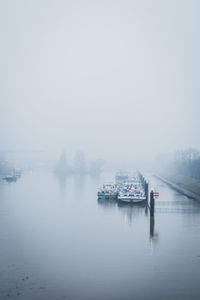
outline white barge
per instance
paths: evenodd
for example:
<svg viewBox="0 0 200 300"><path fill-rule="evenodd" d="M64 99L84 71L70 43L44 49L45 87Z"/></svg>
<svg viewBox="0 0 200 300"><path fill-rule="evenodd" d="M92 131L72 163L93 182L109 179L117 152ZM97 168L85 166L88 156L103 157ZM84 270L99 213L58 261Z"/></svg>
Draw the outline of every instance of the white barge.
<svg viewBox="0 0 200 300"><path fill-rule="evenodd" d="M118 197L117 197L119 201L129 203L140 203L146 201L146 196L142 194L141 195L137 195L133 193L119 193Z"/></svg>
<svg viewBox="0 0 200 300"><path fill-rule="evenodd" d="M103 184L102 188L100 188L97 194L98 198L101 199L117 199L118 193L116 186L113 184Z"/></svg>

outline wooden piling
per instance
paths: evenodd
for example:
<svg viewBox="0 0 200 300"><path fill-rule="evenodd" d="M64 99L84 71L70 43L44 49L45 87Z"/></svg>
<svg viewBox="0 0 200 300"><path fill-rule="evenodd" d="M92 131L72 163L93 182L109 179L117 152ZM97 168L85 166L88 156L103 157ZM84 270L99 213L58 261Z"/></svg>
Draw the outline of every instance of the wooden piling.
<svg viewBox="0 0 200 300"><path fill-rule="evenodd" d="M148 186L148 182L146 180L145 183L145 193L147 204L148 202L148 190L149 190Z"/></svg>
<svg viewBox="0 0 200 300"><path fill-rule="evenodd" d="M153 189L150 193L150 216L153 217L154 215L154 209L155 203L154 198L154 194Z"/></svg>

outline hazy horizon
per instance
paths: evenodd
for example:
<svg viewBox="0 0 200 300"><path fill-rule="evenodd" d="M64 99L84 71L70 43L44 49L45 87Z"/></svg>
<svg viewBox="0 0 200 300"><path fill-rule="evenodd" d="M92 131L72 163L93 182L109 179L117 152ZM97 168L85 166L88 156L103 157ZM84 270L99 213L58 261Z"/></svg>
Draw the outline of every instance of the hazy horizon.
<svg viewBox="0 0 200 300"><path fill-rule="evenodd" d="M1 139L0 149L11 149L54 151L58 153L64 149L71 155L79 150L84 151L89 158L101 158L109 160L131 160L136 161L153 159L157 152L172 152L180 148L193 147L200 148L200 142L197 138L200 122L198 114L200 109L199 98L200 93L198 83L200 58L199 15L200 1L38 1L20 1L0 1L1 43L0 57L1 65L1 84L0 97L1 101L0 120Z"/></svg>

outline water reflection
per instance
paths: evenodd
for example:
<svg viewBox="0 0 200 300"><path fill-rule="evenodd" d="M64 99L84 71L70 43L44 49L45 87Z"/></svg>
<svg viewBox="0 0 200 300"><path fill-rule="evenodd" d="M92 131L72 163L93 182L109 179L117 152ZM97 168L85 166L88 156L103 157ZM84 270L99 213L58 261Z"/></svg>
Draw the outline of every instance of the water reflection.
<svg viewBox="0 0 200 300"><path fill-rule="evenodd" d="M65 194L66 187L68 178L69 176L66 174L59 174L55 173L55 175L59 183L60 189L63 194Z"/></svg>
<svg viewBox="0 0 200 300"><path fill-rule="evenodd" d="M21 299L65 299L98 299L161 299L164 295L168 298L179 293L182 300L182 293L188 294L188 299L196 299L192 295L200 296L199 279L200 275L199 262L199 239L200 221L199 214L200 204L174 192L167 187L160 187L160 198L155 201L155 216L150 218L149 209L145 204L123 204L114 200L102 199L97 200L96 195L99 182L107 181L111 174L106 174L99 180L88 175L84 176L54 176L50 173L26 173L21 180L13 184L1 183L0 188L0 210L1 214L0 223L1 253L0 259L2 271L0 275L1 286L0 293L0 299L6 299L9 292L11 299L17 299L16 286L20 282ZM29 277L28 281L23 280L25 274ZM63 189L65 196L60 195ZM156 252L152 251L156 244ZM39 287L45 287L45 291Z"/></svg>
<svg viewBox="0 0 200 300"><path fill-rule="evenodd" d="M156 232L155 231L155 216L150 216L150 233L149 231L150 240L151 244L153 244L157 243L159 238L159 234Z"/></svg>
<svg viewBox="0 0 200 300"><path fill-rule="evenodd" d="M150 238L153 238L154 236L154 229L155 223L154 216L152 217L150 217Z"/></svg>
<svg viewBox="0 0 200 300"><path fill-rule="evenodd" d="M117 203L117 200L113 199L109 199L108 201L108 199L98 198L98 200L97 200L99 205L106 209L114 209Z"/></svg>
<svg viewBox="0 0 200 300"><path fill-rule="evenodd" d="M100 198L102 199L97 199L98 203L98 205L102 207L107 210L107 209L114 210L117 206L119 211L124 217L125 223L127 223L127 219L130 224L133 222L134 222L134 218L138 216L148 215L148 204L144 202L142 203L135 203L133 204L129 203L125 203L121 202L116 199L106 199Z"/></svg>
<svg viewBox="0 0 200 300"><path fill-rule="evenodd" d="M125 223L127 223L127 221L131 224L134 220L135 217L138 216L144 215L145 211L146 204L144 203L133 204L118 202L118 207L119 211L123 214Z"/></svg>
<svg viewBox="0 0 200 300"><path fill-rule="evenodd" d="M86 174L82 173L84 174L74 174L73 176L74 192L75 194L77 199L81 199L84 193L85 186L86 182L86 176L87 178Z"/></svg>
<svg viewBox="0 0 200 300"><path fill-rule="evenodd" d="M75 196L81 198L81 196L83 193L86 180L86 175L84 174L76 174L74 175L70 174L54 173L55 176L59 184L60 190L63 195L67 194L66 193L66 188L68 184L71 191L71 189L72 185L74 189L74 193L77 195Z"/></svg>
<svg viewBox="0 0 200 300"><path fill-rule="evenodd" d="M137 217L139 217L146 216L148 221L149 218L149 233L150 245L155 244L158 242L159 238L159 234L155 230L155 216L150 216L150 212L149 207L147 202L134 204L128 203L123 203L117 200L105 199L98 199L98 205L102 207L107 210L114 210L117 206L119 211L123 216L124 223L127 224L127 223L131 225Z"/></svg>

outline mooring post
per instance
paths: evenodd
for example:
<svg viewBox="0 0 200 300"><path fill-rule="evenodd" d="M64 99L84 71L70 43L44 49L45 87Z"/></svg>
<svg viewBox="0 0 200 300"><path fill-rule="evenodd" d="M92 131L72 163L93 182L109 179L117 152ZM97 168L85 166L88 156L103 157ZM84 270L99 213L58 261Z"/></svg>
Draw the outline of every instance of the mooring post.
<svg viewBox="0 0 200 300"><path fill-rule="evenodd" d="M148 204L148 183L149 182L145 181L145 194L147 202Z"/></svg>
<svg viewBox="0 0 200 300"><path fill-rule="evenodd" d="M148 215L148 202L149 204L148 199L148 183L149 182L145 181L145 188L144 186L145 190L146 202L145 214Z"/></svg>
<svg viewBox="0 0 200 300"><path fill-rule="evenodd" d="M154 215L154 194L153 190L151 190L150 195L150 216L153 217Z"/></svg>

